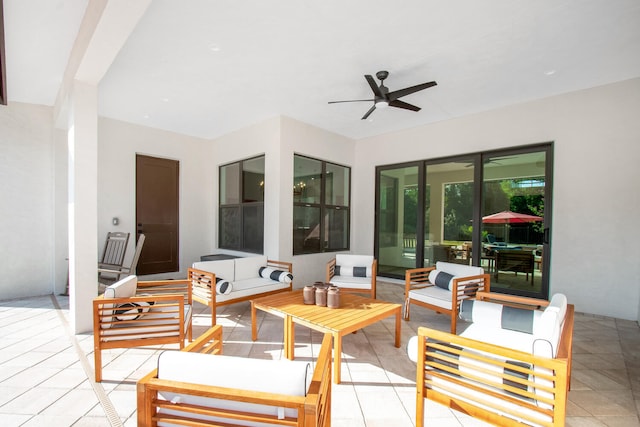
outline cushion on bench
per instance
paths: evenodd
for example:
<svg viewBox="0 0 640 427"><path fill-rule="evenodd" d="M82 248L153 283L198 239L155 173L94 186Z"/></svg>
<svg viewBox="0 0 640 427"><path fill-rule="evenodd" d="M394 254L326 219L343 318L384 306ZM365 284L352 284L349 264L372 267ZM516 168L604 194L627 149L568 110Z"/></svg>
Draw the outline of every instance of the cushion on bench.
<svg viewBox="0 0 640 427"><path fill-rule="evenodd" d="M270 280L277 281L284 283L291 283L293 279L292 274L287 271L283 270L279 270L271 267L259 267L259 273L260 277L265 278L269 278Z"/></svg>
<svg viewBox="0 0 640 427"><path fill-rule="evenodd" d="M410 299L419 301L449 310L451 309L452 303L452 292L436 286L430 286L409 291L409 297Z"/></svg>
<svg viewBox="0 0 640 427"><path fill-rule="evenodd" d="M515 307L484 301L479 301L468 299L462 301L459 314L460 318L465 321L479 324L489 328L504 329L531 334L534 334L534 326L539 320L543 311Z"/></svg>
<svg viewBox="0 0 640 427"><path fill-rule="evenodd" d="M473 322L460 336L487 342L493 344L528 352L537 356L550 357L556 357L562 328L567 307L567 300L564 294L554 294L549 304L543 311L523 309L505 306L501 304L485 301L464 300L461 305L460 315L461 319Z"/></svg>
<svg viewBox="0 0 640 427"><path fill-rule="evenodd" d="M438 261L436 264L436 268L429 272L429 282L445 290L450 290L454 279L461 277L475 276L484 274L484 269L480 267L476 267L465 265ZM458 282L458 286L466 284L464 282Z"/></svg>
<svg viewBox="0 0 640 427"><path fill-rule="evenodd" d="M195 262L192 266L193 268L209 272L215 274L217 280L218 278L226 280L230 282L234 281L235 268L235 264L233 258L228 260L205 261L199 262Z"/></svg>
<svg viewBox="0 0 640 427"><path fill-rule="evenodd" d="M230 294L216 295L216 301L220 303L228 300L232 300L251 296L266 292L269 292L281 289L287 289L290 285L285 283L273 281L274 280L257 277L256 278L243 280L239 282L234 282L233 286L233 290ZM194 287L193 291L194 295L204 296L199 289Z"/></svg>
<svg viewBox="0 0 640 427"><path fill-rule="evenodd" d="M120 280L105 288L104 295L105 298L127 298L132 297L136 295L137 287L137 276L131 275Z"/></svg>
<svg viewBox="0 0 640 427"><path fill-rule="evenodd" d="M242 281L242 280L260 277L259 272L260 268L267 266L267 256L250 256L252 257L239 258L235 259L235 269L234 282Z"/></svg>
<svg viewBox="0 0 640 427"><path fill-rule="evenodd" d="M296 396L306 396L312 373L309 363L300 361L253 359L230 356L173 351L164 351L158 358L157 379L177 381L188 383L223 387ZM177 398L184 403L206 406L238 411L248 410L252 412L272 415L282 419L284 416L297 417L297 410L278 408L266 405L262 405L190 395L161 392L160 397L174 402Z"/></svg>
<svg viewBox="0 0 640 427"><path fill-rule="evenodd" d="M137 287L137 276L133 275L129 275L105 288L104 295L103 293L104 298L129 298L136 295ZM104 304L103 309L105 315L115 314L113 310L109 314L109 309L116 308L113 304ZM110 323L102 323L100 328L105 329L111 328L112 324ZM112 317L112 322L118 320L116 317Z"/></svg>
<svg viewBox="0 0 640 427"><path fill-rule="evenodd" d="M336 263L334 272L335 276L362 278L371 278L372 274L372 268L374 257L369 255L336 254ZM367 281L370 285L371 280Z"/></svg>

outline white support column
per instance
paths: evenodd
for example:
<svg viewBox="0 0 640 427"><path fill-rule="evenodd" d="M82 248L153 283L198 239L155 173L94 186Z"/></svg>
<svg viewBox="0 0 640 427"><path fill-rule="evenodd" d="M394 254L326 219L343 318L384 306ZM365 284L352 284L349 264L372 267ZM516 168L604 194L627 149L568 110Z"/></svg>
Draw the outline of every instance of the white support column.
<svg viewBox="0 0 640 427"><path fill-rule="evenodd" d="M74 334L92 331L92 299L98 294L97 269L97 168L98 133L97 128L97 86L75 80L71 91L68 133L68 144L69 164L68 171L69 193L68 220L69 238L70 304L71 324Z"/></svg>

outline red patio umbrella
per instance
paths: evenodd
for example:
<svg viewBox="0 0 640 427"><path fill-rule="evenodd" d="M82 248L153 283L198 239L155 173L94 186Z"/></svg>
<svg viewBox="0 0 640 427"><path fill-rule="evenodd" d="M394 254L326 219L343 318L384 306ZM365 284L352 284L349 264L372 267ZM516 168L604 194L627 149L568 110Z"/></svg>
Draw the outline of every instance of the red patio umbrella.
<svg viewBox="0 0 640 427"><path fill-rule="evenodd" d="M525 214L507 210L483 217L483 223L501 223L506 224L517 223L538 222L543 220L543 218L538 216Z"/></svg>
<svg viewBox="0 0 640 427"><path fill-rule="evenodd" d="M532 215L515 212L508 210L496 213L483 217L483 223L500 224L505 224L505 232L506 240L508 243L509 224L517 223L521 223L536 222L543 221L543 217Z"/></svg>

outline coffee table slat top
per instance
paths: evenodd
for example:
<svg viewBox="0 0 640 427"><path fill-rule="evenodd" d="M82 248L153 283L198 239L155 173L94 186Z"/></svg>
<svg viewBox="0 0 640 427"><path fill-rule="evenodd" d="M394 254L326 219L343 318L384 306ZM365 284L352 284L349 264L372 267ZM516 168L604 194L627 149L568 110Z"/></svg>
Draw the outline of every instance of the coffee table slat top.
<svg viewBox="0 0 640 427"><path fill-rule="evenodd" d="M371 324L373 319L388 317L390 310L398 309L401 305L380 300L376 300L348 293L342 294L340 298L340 307L336 308L321 307L310 304L303 304L302 289L286 293L281 293L256 299L252 302L259 308L275 314L279 313L292 316L298 324L308 323L329 331L339 331L346 332L345 329L356 329Z"/></svg>

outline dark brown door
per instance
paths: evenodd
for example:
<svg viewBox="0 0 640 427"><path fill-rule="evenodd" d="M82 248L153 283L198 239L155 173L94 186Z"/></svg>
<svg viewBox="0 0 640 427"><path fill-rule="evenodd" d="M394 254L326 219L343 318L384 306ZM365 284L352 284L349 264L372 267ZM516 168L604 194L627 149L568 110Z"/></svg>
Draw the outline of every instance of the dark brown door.
<svg viewBox="0 0 640 427"><path fill-rule="evenodd" d="M140 155L136 155L136 209L137 235L144 234L146 238L137 268L138 275L172 272L179 271L178 249L179 177L179 162L170 160Z"/></svg>

